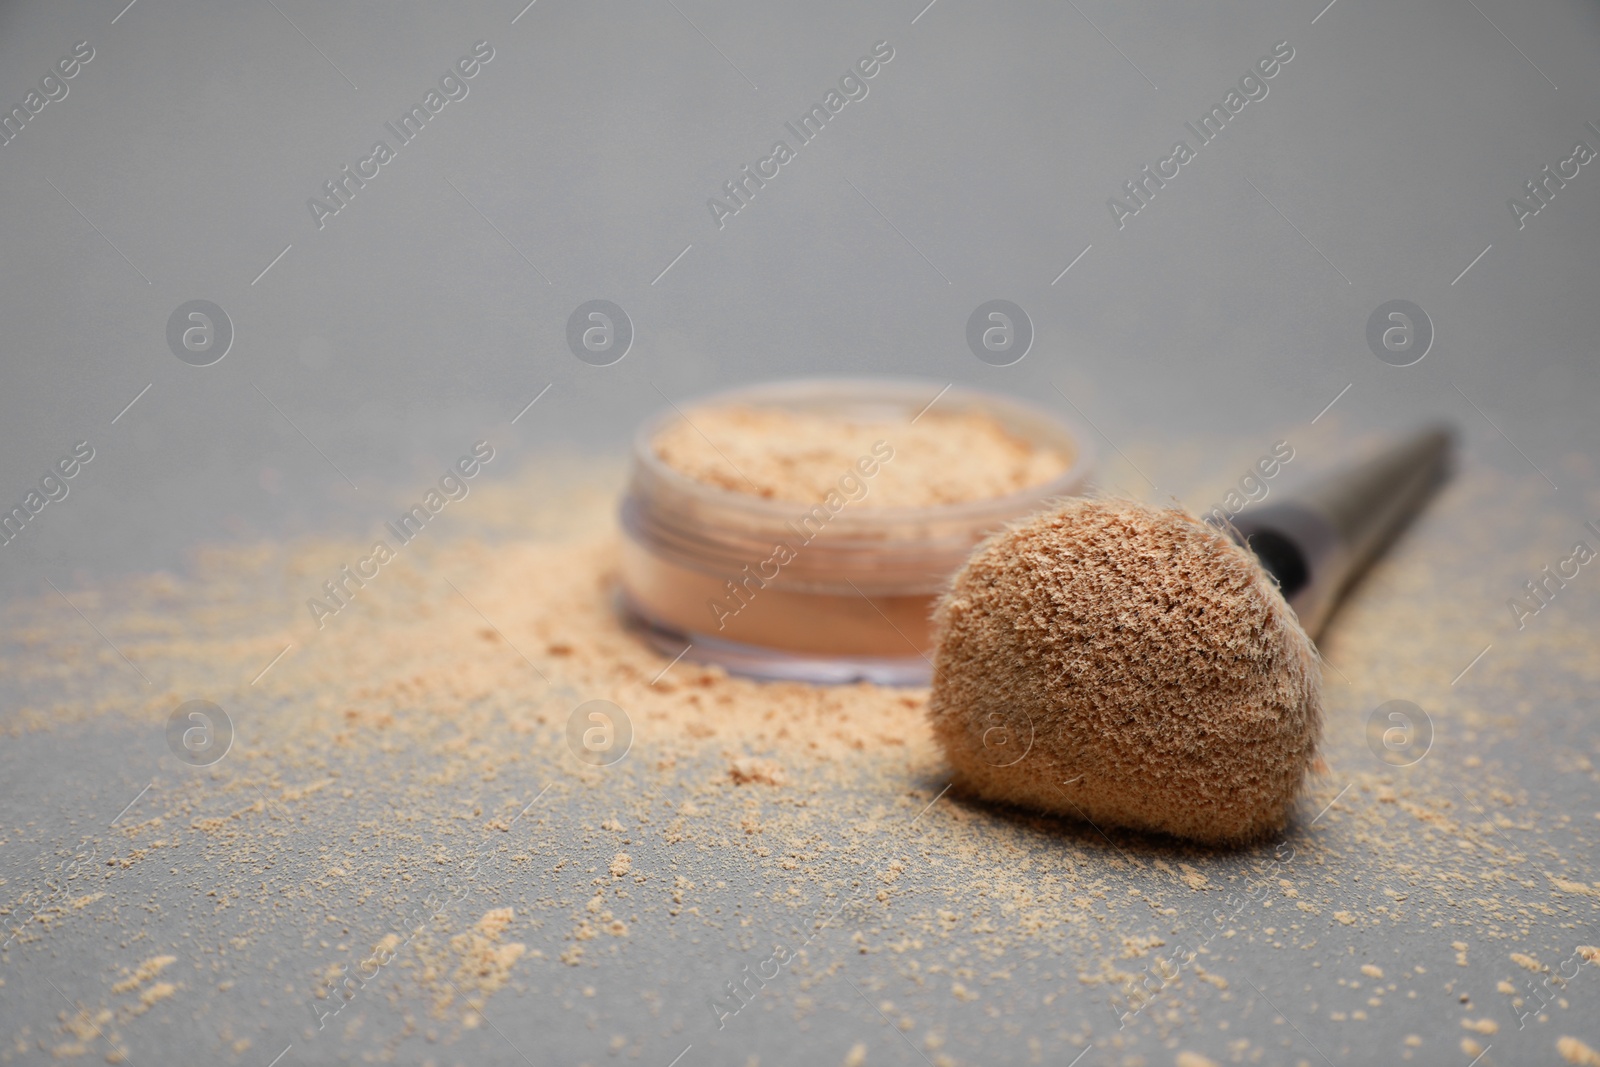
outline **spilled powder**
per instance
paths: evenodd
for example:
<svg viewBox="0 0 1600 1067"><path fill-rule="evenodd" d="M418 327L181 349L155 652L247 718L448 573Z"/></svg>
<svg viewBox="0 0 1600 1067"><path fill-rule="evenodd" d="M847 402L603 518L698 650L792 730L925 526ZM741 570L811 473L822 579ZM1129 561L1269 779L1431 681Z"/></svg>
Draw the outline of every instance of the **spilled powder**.
<svg viewBox="0 0 1600 1067"><path fill-rule="evenodd" d="M1567 1063L1587 1067L1600 1067L1600 1054L1584 1042L1571 1036L1561 1036L1556 1043L1557 1052Z"/></svg>
<svg viewBox="0 0 1600 1067"><path fill-rule="evenodd" d="M759 783L772 786L781 786L785 784L786 778L782 767L777 761L765 758L746 756L731 760L729 764L729 777L736 784Z"/></svg>
<svg viewBox="0 0 1600 1067"><path fill-rule="evenodd" d="M982 413L927 411L912 424L905 420L859 421L848 417L759 407L725 406L694 409L659 432L654 443L657 455L671 467L704 484L774 500L815 503L837 489L840 477L858 472L857 463L865 457L876 473L861 479L869 489L852 508L918 507L1002 497L1047 482L1067 470L1074 457L1012 434L996 419Z"/></svg>
<svg viewBox="0 0 1600 1067"><path fill-rule="evenodd" d="M137 989L146 982L158 975L168 967L177 961L177 957L170 955L162 955L149 958L138 965L127 978L113 984L111 988L113 993L124 993Z"/></svg>
<svg viewBox="0 0 1600 1067"><path fill-rule="evenodd" d="M58 1036L66 1038L51 1045L39 1042L57 1060L72 1059L99 1051L105 1062L115 1064L125 1062L128 1054L119 1024L128 1024L179 993L181 987L175 982L155 979L179 960L176 956L164 954L147 958L132 968L121 968L123 976L110 984L109 993L122 996L121 1002L114 1006L102 1005L92 1010L82 1002L75 1003L73 1012L57 1012ZM0 1048L0 1060L9 1060L12 1050ZM238 1051L248 1046L248 1040Z"/></svg>
<svg viewBox="0 0 1600 1067"><path fill-rule="evenodd" d="M488 911L467 931L451 939L451 946L458 960L454 976L456 987L481 993L485 999L503 987L509 979L513 967L526 951L526 945L519 942L503 942L503 936L514 920L514 908L506 907Z"/></svg>
<svg viewBox="0 0 1600 1067"><path fill-rule="evenodd" d="M19 693L3 725L10 742L80 746L85 732L158 740L174 707L199 695L230 710L238 736L221 763L197 770L164 758L147 793L109 829L103 826L150 778L96 792L95 862L58 885L62 862L78 843L20 813L0 821L0 844L17 872L3 889L4 974L67 958L82 977L70 1011L58 1002L0 1050L0 1062L113 1055L182 1026L211 1042L194 1061L265 1062L291 1041L302 1061L474 1062L475 1041L561 1031L563 1061L668 1063L689 1043L743 1063L757 1031L805 1027L811 1062L893 1062L908 1039L938 1067L1011 1059L1067 1063L1092 1044L1109 1064L1313 1062L1273 1013L1280 1009L1321 1046L1373 1062L1432 1062L1461 1048L1522 1041L1543 1055L1600 1003L1600 970L1574 949L1597 919L1596 819L1575 819L1515 773L1517 736L1558 728L1554 709L1586 706L1600 682L1590 627L1557 619L1509 639L1490 627L1529 561L1495 555L1498 516L1515 516L1519 535L1561 542L1570 520L1540 517L1534 490L1480 471L1439 505L1434 528L1377 565L1320 648L1327 661L1325 759L1275 847L1215 852L944 794L950 771L927 724L927 691L755 683L653 653L616 623L608 599L614 570L613 491L587 489L585 471L481 488L318 630L303 603L362 543L333 537L205 549L187 573L63 590L152 682L148 688L52 594L8 605L9 646L0 670ZM1427 757L1404 769L1377 760L1364 734L1368 712L1399 695L1428 709L1437 732ZM567 740L568 714L592 698L615 702L632 724L632 749L608 768L579 762ZM705 1003L780 943L796 954L783 976L720 1030ZM1539 775L1572 797L1595 790L1600 752L1574 732ZM371 975L321 1031L312 1010L339 1007L329 978ZM1526 1000L1569 957L1584 963L1556 1000ZM1450 681L1493 636L1497 647L1457 686ZM1175 977L1165 964L1183 944L1200 949Z"/></svg>
<svg viewBox="0 0 1600 1067"><path fill-rule="evenodd" d="M157 982L141 993L140 998L141 1007L148 1008L154 1006L157 1002L167 999L175 993L177 988L172 982Z"/></svg>

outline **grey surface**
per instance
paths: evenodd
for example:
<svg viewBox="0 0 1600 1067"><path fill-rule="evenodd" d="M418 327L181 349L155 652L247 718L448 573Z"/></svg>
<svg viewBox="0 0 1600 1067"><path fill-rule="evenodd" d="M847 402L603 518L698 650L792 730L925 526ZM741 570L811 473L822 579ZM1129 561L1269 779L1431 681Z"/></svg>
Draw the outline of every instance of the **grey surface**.
<svg viewBox="0 0 1600 1067"><path fill-rule="evenodd" d="M225 6L140 0L136 4L12 3L0 10L0 104L11 106L80 39L96 57L0 154L5 387L0 392L0 500L9 508L78 440L92 442L96 459L0 555L0 587L15 595L182 563L184 551L205 541L309 529L362 531L415 471L431 472L485 434L518 464L559 448L616 454L637 420L664 403L733 383L804 373L909 373L1075 404L1109 441L1107 480L1147 494L1193 493L1194 457L1162 454L1165 444L1230 439L1229 470L1339 398L1329 418L1349 437L1442 415L1463 427L1469 461L1550 487L1537 507L1583 520L1600 428L1594 418L1599 162L1586 167L1520 230L1505 201L1581 138L1600 149L1600 7L1492 2L1126 5L816 3L785 8L696 2L316 6L288 0ZM160 741L98 734L4 738L7 898L147 780L134 755ZM896 57L751 203L719 231L704 203L880 39ZM305 203L480 38L496 57L347 207L318 230ZM1105 203L1280 40L1296 58L1121 231ZM52 1026L59 1004L29 976L98 982L99 944L91 940L5 957L0 1015L5 1031ZM702 1044L703 1062L836 1062L850 1042L806 1043L779 1012L737 1038ZM965 346L967 314L994 297L1014 301L1032 317L1033 351L1014 367L985 366ZM589 299L614 300L631 315L637 337L621 363L594 368L566 350L567 315ZM192 298L221 304L236 330L231 353L211 367L186 366L166 348L168 314ZM1391 298L1415 301L1437 333L1426 359L1405 369L1380 363L1365 343L1368 314ZM576 1007L500 1021L540 1063L607 1056ZM1039 1034L1049 1063L1072 1061L1036 989L964 1060L1022 1060ZM727 954L689 952L663 938L630 967L604 972L613 1000L720 969ZM1587 700L1566 697L1510 763L1531 787L1556 747L1587 746ZM132 1063L192 1060L210 1046L187 1009L130 1031ZM246 1030L276 1017L263 984L249 1009L207 1004ZM1316 1034L1331 1059L1367 1063L1380 1045ZM458 1054L469 1062L521 1062L482 1031ZM1509 517L1503 549L1540 566L1555 549L1525 542ZM1255 971L1298 986L1313 979L1273 955ZM1588 819L1591 794L1554 791L1555 808ZM1480 600L1487 634L1516 584ZM1106 1011L1061 982L1075 1019ZM663 1036L640 1054L663 1065L678 1051ZM310 1063L363 1054L347 1048L296 1053ZM264 1036L241 1062L268 1062L278 1045ZM1254 1015L1239 1031L1271 1035L1284 1027ZM873 1056L920 1063L889 1040ZM858 1000L852 1025L880 1025Z"/></svg>

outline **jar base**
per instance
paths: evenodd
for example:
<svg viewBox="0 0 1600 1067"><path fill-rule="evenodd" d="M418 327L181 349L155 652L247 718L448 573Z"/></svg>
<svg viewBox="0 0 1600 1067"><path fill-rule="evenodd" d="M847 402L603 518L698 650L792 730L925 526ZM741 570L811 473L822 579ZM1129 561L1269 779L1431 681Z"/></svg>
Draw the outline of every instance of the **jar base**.
<svg viewBox="0 0 1600 1067"><path fill-rule="evenodd" d="M821 685L842 685L863 682L892 687L922 687L931 684L932 664L922 656L898 657L831 655L792 652L735 642L703 634L683 631L662 625L644 616L620 588L614 592L614 607L625 626L661 654L720 667L732 675L767 681L787 681Z"/></svg>

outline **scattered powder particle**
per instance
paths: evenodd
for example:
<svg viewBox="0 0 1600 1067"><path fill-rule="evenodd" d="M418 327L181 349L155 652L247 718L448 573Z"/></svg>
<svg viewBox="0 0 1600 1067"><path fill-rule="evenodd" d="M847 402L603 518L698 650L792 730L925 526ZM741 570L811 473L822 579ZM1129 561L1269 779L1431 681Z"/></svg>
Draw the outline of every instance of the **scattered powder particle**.
<svg viewBox="0 0 1600 1067"><path fill-rule="evenodd" d="M1506 995L1515 995L1517 991L1515 986L1503 979L1497 982L1497 991Z"/></svg>
<svg viewBox="0 0 1600 1067"><path fill-rule="evenodd" d="M729 774L734 783L741 785L755 783L777 786L783 785L786 779L782 766L775 761L767 758L747 757L738 757L729 763Z"/></svg>
<svg viewBox="0 0 1600 1067"><path fill-rule="evenodd" d="M1577 947L1577 953L1583 957L1587 963L1591 963L1600 962L1600 947L1583 945Z"/></svg>
<svg viewBox="0 0 1600 1067"><path fill-rule="evenodd" d="M1556 1048L1559 1055L1570 1064L1580 1065L1580 1067L1600 1067L1600 1054L1579 1039L1569 1036L1561 1036L1556 1043Z"/></svg>
<svg viewBox="0 0 1600 1067"><path fill-rule="evenodd" d="M1563 892L1588 896L1600 896L1600 890L1581 882L1572 881L1551 875L1550 880L1555 888Z"/></svg>
<svg viewBox="0 0 1600 1067"><path fill-rule="evenodd" d="M866 483L868 492L851 506L859 508L920 507L1002 497L1042 484L1061 474L1071 465L1072 457L1014 436L997 419L980 413L927 411L914 424L903 419L862 421L835 415L743 406L701 408L663 429L654 440L655 452L667 465L697 481L728 490L778 500L812 504L838 493L840 475L855 472L860 459L885 456L873 446L887 444L889 458Z"/></svg>
<svg viewBox="0 0 1600 1067"><path fill-rule="evenodd" d="M148 958L139 964L126 979L116 983L112 986L113 993L123 993L130 992L161 973L164 969L176 961L177 957L170 955L162 955Z"/></svg>
<svg viewBox="0 0 1600 1067"><path fill-rule="evenodd" d="M612 860L609 866L609 871L614 878L623 878L631 871L631 857L626 853L618 853Z"/></svg>
<svg viewBox="0 0 1600 1067"><path fill-rule="evenodd" d="M1404 1044L1409 1047L1420 1047L1423 1042L1420 1035L1412 1034L1408 1034L1404 1040Z"/></svg>
<svg viewBox="0 0 1600 1067"><path fill-rule="evenodd" d="M1185 1050L1178 1053L1175 1058L1175 1067L1219 1067L1215 1061L1201 1054Z"/></svg>
<svg viewBox="0 0 1600 1067"><path fill-rule="evenodd" d="M1476 1058L1482 1054L1484 1050L1483 1046L1475 1040L1469 1037L1463 1037L1460 1042L1460 1048L1463 1055Z"/></svg>
<svg viewBox="0 0 1600 1067"><path fill-rule="evenodd" d="M451 1003L455 987L480 994L472 1003L473 1008L480 1006L483 1000L504 986L509 979L512 967L527 951L523 943L501 943L501 937L514 919L514 909L507 907L487 911L469 930L452 938L450 942L458 960L454 975L454 985L444 984L436 1000L435 1009L440 1012Z"/></svg>
<svg viewBox="0 0 1600 1067"><path fill-rule="evenodd" d="M863 1067L866 1061L867 1051L866 1044L858 1042L852 1046L844 1058L842 1067Z"/></svg>
<svg viewBox="0 0 1600 1067"><path fill-rule="evenodd" d="M88 1050L82 1047L100 1035L113 1018L113 1013L108 1009L102 1008L91 1017L87 1009L80 1006L72 1015L62 1011L59 1016L64 1031L73 1035L77 1040L73 1044L83 1049L71 1054L81 1055Z"/></svg>
<svg viewBox="0 0 1600 1067"><path fill-rule="evenodd" d="M1208 843L1235 843L1282 828L1314 754L1322 719L1318 666L1310 643L1287 604L1252 555L1217 531L1182 512L1121 500L1077 498L1016 524L980 544L937 607L938 646L929 717L961 786L988 799L1127 828L1160 831Z"/></svg>
<svg viewBox="0 0 1600 1067"><path fill-rule="evenodd" d="M1370 978L1376 979L1380 979L1384 977L1384 971L1379 967L1372 964L1363 964L1360 969L1363 974Z"/></svg>
<svg viewBox="0 0 1600 1067"><path fill-rule="evenodd" d="M511 907L489 910L475 925L476 930L485 937L496 939L501 935L514 919L514 911Z"/></svg>
<svg viewBox="0 0 1600 1067"><path fill-rule="evenodd" d="M1349 912L1341 910L1333 913L1333 918L1344 925L1353 925L1356 921L1356 917Z"/></svg>
<svg viewBox="0 0 1600 1067"><path fill-rule="evenodd" d="M1461 1023L1462 1027L1481 1034L1490 1035L1498 1032L1498 1024L1492 1019L1486 1018L1476 1020L1462 1019Z"/></svg>
<svg viewBox="0 0 1600 1067"><path fill-rule="evenodd" d="M172 996L176 991L176 986L169 982L162 981L155 983L141 994L140 999L141 1004L146 1010L158 1002Z"/></svg>
<svg viewBox="0 0 1600 1067"><path fill-rule="evenodd" d="M1530 971L1539 972L1545 968L1535 959L1528 955L1518 952L1514 952L1509 955L1511 961Z"/></svg>

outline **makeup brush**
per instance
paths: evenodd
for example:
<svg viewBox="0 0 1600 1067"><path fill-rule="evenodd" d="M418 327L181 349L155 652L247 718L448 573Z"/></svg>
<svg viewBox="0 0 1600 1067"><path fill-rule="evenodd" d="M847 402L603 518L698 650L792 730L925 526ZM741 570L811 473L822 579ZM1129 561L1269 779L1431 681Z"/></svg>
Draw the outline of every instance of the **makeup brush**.
<svg viewBox="0 0 1600 1067"><path fill-rule="evenodd" d="M1319 634L1342 593L1415 515L1447 475L1453 447L1453 430L1443 426L1426 429L1359 464L1334 472L1287 499L1239 514L1231 523L1233 537L1252 550L1296 614L1303 629L1312 636Z"/></svg>
<svg viewBox="0 0 1600 1067"><path fill-rule="evenodd" d="M1227 532L1182 511L1123 500L1073 498L1003 530L977 547L935 610L937 641L929 717L961 789L980 797L1106 825L1161 832L1214 845L1246 842L1282 829L1316 751L1321 722L1320 667L1306 629L1321 626L1342 591L1417 511L1444 474L1452 441L1448 431L1430 430L1277 503L1236 517Z"/></svg>

